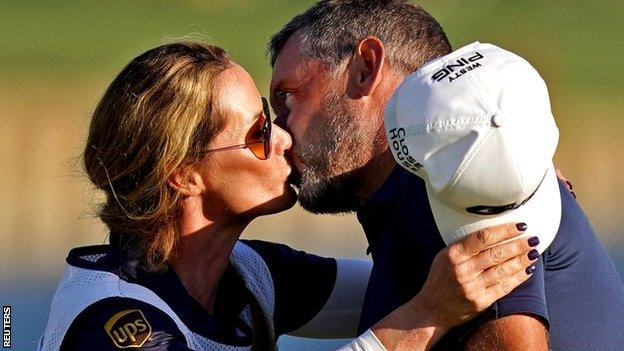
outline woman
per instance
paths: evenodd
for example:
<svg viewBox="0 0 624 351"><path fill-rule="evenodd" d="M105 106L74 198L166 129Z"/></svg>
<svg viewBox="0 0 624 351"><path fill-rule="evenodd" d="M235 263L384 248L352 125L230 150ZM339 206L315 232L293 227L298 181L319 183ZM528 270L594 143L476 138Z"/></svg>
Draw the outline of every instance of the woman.
<svg viewBox="0 0 624 351"><path fill-rule="evenodd" d="M289 209L296 202L296 194L287 182L291 169L285 156L292 144L287 132L271 124L268 103L261 98L250 76L220 48L200 43L177 43L154 48L132 60L112 82L94 112L84 153L85 170L92 183L107 196L98 214L110 230L110 245L76 248L69 253L67 270L53 299L48 326L38 348L42 350L111 350L123 348L154 350L271 350L278 336L285 333L322 337L354 337L370 265L364 261L327 259L292 250L286 246L258 241L238 241L242 231L256 217ZM433 344L446 330L471 318L528 277L524 270L531 263L526 256L530 248L525 239L501 245L505 263L496 266L487 247L521 233L524 226L512 224L470 236L438 255L423 291L343 349L384 350L382 345L420 347Z"/></svg>

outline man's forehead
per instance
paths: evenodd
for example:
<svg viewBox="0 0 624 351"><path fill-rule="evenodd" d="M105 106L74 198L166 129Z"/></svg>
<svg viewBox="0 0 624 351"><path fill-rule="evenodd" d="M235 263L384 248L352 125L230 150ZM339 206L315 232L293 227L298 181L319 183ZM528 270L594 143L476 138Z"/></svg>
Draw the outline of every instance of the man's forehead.
<svg viewBox="0 0 624 351"><path fill-rule="evenodd" d="M301 41L298 34L294 33L287 41L279 53L274 64L273 68L271 86L271 92L283 85L293 84L309 76L310 70L320 65L319 61L312 58L301 50Z"/></svg>

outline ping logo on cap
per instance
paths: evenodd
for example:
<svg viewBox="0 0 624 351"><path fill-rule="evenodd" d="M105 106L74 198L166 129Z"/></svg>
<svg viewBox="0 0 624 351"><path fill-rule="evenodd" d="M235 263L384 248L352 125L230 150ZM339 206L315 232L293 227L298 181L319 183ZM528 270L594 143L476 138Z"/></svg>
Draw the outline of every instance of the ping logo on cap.
<svg viewBox="0 0 624 351"><path fill-rule="evenodd" d="M466 73L481 66L481 63L477 62L485 57L480 52L475 52L472 56L461 57L455 61L444 65L442 69L433 74L432 79L439 82L448 77L448 82L451 82ZM456 73L452 75L452 73Z"/></svg>
<svg viewBox="0 0 624 351"><path fill-rule="evenodd" d="M134 309L130 310L125 310L116 314L107 321L104 328L116 347L121 348L141 347L147 341L151 334L152 330L150 325L143 314L139 309Z"/></svg>

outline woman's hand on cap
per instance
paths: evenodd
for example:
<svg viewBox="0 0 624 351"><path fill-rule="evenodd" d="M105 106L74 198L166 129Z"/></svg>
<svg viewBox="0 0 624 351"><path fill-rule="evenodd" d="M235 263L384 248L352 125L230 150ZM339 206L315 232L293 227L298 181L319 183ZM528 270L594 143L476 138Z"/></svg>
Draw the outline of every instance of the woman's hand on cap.
<svg viewBox="0 0 624 351"><path fill-rule="evenodd" d="M458 325L474 317L528 279L534 270L533 264L539 255L533 248L540 242L536 237L510 240L526 231L525 223L511 223L487 228L471 234L441 251L434 260L427 280L417 298L431 316L433 323L448 328Z"/></svg>

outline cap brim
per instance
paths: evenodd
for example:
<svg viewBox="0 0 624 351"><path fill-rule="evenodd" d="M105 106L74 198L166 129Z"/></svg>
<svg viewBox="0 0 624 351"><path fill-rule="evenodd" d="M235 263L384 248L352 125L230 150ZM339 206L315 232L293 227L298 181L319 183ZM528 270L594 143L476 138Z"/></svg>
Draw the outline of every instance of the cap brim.
<svg viewBox="0 0 624 351"><path fill-rule="evenodd" d="M479 215L466 212L460 212L448 206L436 198L435 194L430 191L430 187L427 183L427 191L430 205L440 233L447 246L469 234L484 228L506 223L523 222L527 224L527 229L523 236L537 236L541 240L537 248L541 254L553 240L559 228L561 216L561 200L559 186L554 167L551 164L543 181L537 191L525 204L518 208L498 215Z"/></svg>

